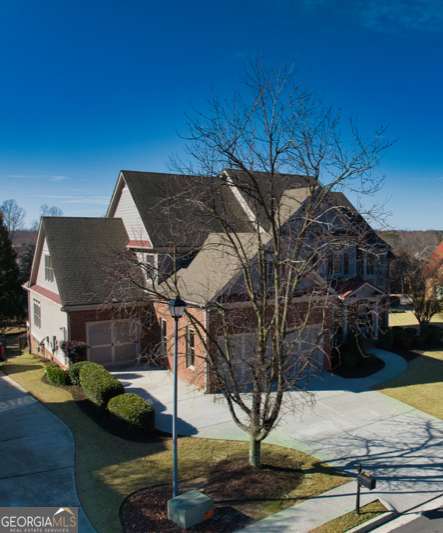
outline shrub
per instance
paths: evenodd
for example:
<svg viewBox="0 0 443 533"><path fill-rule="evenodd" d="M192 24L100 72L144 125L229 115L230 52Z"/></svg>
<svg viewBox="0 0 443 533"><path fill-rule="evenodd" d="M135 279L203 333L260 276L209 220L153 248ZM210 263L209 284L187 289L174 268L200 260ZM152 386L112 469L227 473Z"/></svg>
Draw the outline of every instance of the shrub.
<svg viewBox="0 0 443 533"><path fill-rule="evenodd" d="M100 365L94 364L88 364L82 366L79 373L80 379L80 384L86 397L95 404L101 407L105 407L111 398L120 394L124 393L124 388L120 381L111 375L105 368Z"/></svg>
<svg viewBox="0 0 443 533"><path fill-rule="evenodd" d="M144 433L150 433L154 430L155 412L151 403L146 401L136 394L129 393L125 393L114 397L110 400L107 406L108 410L119 423L124 425L130 430L142 431Z"/></svg>
<svg viewBox="0 0 443 533"><path fill-rule="evenodd" d="M386 331L379 335L379 337L376 343L377 347L388 351L393 349L394 341L394 333L392 329L393 328L388 328Z"/></svg>
<svg viewBox="0 0 443 533"><path fill-rule="evenodd" d="M423 349L434 348L438 348L442 346L443 330L439 327L434 325L430 325L423 326L419 335L416 340L417 347Z"/></svg>
<svg viewBox="0 0 443 533"><path fill-rule="evenodd" d="M366 345L367 343L360 334L351 332L344 341L338 349L340 356L341 366L350 369L357 367L361 361L362 357L366 356Z"/></svg>
<svg viewBox="0 0 443 533"><path fill-rule="evenodd" d="M399 326L392 327L393 337L393 347L402 350L409 350L414 348L416 341L417 337L415 328L411 328Z"/></svg>
<svg viewBox="0 0 443 533"><path fill-rule="evenodd" d="M50 364L46 366L45 373L48 381L52 384L56 386L60 386L69 385L70 381L68 372L60 367L56 364Z"/></svg>
<svg viewBox="0 0 443 533"><path fill-rule="evenodd" d="M79 361L79 362L72 364L69 369L69 376L72 384L75 385L80 385L80 371L84 366L89 365L94 367L98 367L102 368L102 366L96 363L95 363L88 361Z"/></svg>
<svg viewBox="0 0 443 533"><path fill-rule="evenodd" d="M87 344L83 342L79 341L65 341L61 343L61 347L67 357L71 363L74 363L86 360L87 354Z"/></svg>

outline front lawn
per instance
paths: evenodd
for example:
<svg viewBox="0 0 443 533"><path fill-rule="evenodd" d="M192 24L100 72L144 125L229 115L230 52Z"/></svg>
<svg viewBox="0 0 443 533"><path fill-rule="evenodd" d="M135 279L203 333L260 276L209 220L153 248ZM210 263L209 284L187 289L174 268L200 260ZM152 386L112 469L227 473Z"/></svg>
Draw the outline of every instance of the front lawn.
<svg viewBox="0 0 443 533"><path fill-rule="evenodd" d="M408 369L403 374L380 387L380 391L413 407L443 420L443 351L430 350L421 352L419 356L409 362Z"/></svg>
<svg viewBox="0 0 443 533"><path fill-rule="evenodd" d="M389 313L389 327L398 326L417 326L418 322L414 315L413 311L395 311ZM443 324L443 313L435 315L432 319L430 323L437 324Z"/></svg>
<svg viewBox="0 0 443 533"><path fill-rule="evenodd" d="M169 438L159 439L149 442L136 442L123 439L106 431L85 414L73 398L70 389L55 387L42 380L44 373L44 363L38 358L28 354L11 358L1 366L3 371L42 402L71 428L76 442L76 465L77 487L82 504L94 527L100 532L107 533L120 532L119 508L124 498L132 492L147 486L170 482L171 443ZM244 502L251 517L258 518L270 513L331 489L347 481L345 477L337 474L313 457L294 450L272 445L263 445L264 460L272 464L284 466L297 465L296 480L284 495L276 485L276 501L258 501ZM190 438L180 438L180 475L182 480L207 479L221 461L230 461L247 456L247 443L243 442Z"/></svg>

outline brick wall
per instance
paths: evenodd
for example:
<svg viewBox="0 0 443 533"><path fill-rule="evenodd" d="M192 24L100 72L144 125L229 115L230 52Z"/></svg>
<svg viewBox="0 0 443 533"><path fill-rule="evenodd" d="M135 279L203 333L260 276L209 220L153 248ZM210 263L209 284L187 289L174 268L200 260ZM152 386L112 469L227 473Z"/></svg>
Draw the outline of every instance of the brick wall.
<svg viewBox="0 0 443 533"><path fill-rule="evenodd" d="M206 385L206 350L204 344L197 333L195 335L195 365L191 368L186 367L186 327L193 327L190 319L185 316L179 320L178 364L178 369L179 377L185 381L194 385L200 389L208 391ZM173 364L174 342L174 326L175 322L170 313L167 304L159 303L154 306L159 325L161 320L165 320L167 325L167 332L168 340L166 348L167 350L167 364L169 369L172 369ZM206 311L200 309L188 308L187 311L199 321L204 323Z"/></svg>

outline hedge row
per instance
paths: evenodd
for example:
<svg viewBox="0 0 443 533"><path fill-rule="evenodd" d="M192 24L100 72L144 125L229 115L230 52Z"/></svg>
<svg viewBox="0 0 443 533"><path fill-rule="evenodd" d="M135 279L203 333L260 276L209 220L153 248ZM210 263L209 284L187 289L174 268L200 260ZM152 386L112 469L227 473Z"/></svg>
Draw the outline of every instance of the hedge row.
<svg viewBox="0 0 443 533"><path fill-rule="evenodd" d="M56 364L50 364L45 367L45 372L47 380L52 384L58 386L64 386L70 384L70 379L67 371L64 370Z"/></svg>
<svg viewBox="0 0 443 533"><path fill-rule="evenodd" d="M88 363L81 366L79 373L79 377L80 385L86 397L95 404L100 407L106 407L110 399L120 394L124 394L124 388L120 381L111 374L102 366L95 363Z"/></svg>
<svg viewBox="0 0 443 533"><path fill-rule="evenodd" d="M385 334L381 336L377 343L380 348L388 350L395 349L406 351L413 349L429 349L441 347L443 336L443 332L440 327L433 325L429 325L424 327L423 327L420 333L416 328L411 327L395 326L387 330Z"/></svg>
<svg viewBox="0 0 443 533"><path fill-rule="evenodd" d="M123 431L149 434L154 430L155 418L155 412L152 404L135 394L124 392L124 388L120 381L107 371L102 365L87 361L83 361L72 364L67 372L55 364L46 365L46 375L49 382L55 386L74 385L80 385L86 397L97 406L102 409L106 409L115 424Z"/></svg>

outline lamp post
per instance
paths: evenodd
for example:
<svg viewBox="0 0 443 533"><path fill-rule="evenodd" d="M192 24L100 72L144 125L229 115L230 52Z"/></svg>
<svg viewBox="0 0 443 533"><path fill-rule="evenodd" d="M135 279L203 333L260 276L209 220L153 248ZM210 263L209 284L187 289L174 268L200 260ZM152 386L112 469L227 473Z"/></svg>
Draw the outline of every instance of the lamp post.
<svg viewBox="0 0 443 533"><path fill-rule="evenodd" d="M172 497L175 498L178 494L178 464L177 441L177 400L178 378L178 324L179 320L183 315L187 304L177 295L176 298L169 301L169 308L171 316L174 318L174 346L173 369L173 415L172 419L173 459L173 477L172 481L173 491Z"/></svg>

